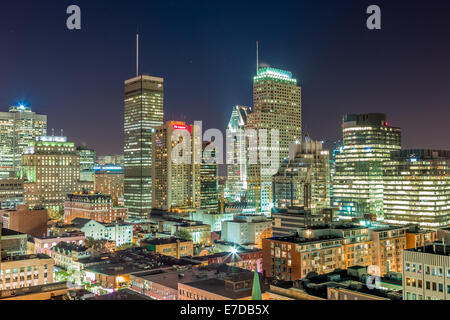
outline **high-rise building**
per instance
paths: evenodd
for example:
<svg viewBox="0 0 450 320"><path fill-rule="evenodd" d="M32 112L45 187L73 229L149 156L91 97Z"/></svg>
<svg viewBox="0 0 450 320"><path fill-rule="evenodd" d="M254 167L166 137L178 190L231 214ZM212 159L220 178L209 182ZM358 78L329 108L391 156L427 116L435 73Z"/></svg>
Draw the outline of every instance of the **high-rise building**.
<svg viewBox="0 0 450 320"><path fill-rule="evenodd" d="M245 128L247 124L247 115L250 111L250 107L240 106L233 107L231 117L227 129L227 133L233 145L227 147L227 157L232 163L227 162L227 179L225 189L225 198L233 202L240 202L245 196L247 188L247 153Z"/></svg>
<svg viewBox="0 0 450 320"><path fill-rule="evenodd" d="M163 125L164 109L164 82L163 78L142 75L125 81L124 120L124 133L125 137L124 146L124 201L129 213L129 217L139 218L146 217L151 210L152 198L152 137L157 127Z"/></svg>
<svg viewBox="0 0 450 320"><path fill-rule="evenodd" d="M76 147L79 154L80 160L80 181L87 182L93 182L94 180L94 169L96 161L96 153L95 151L84 146Z"/></svg>
<svg viewBox="0 0 450 320"><path fill-rule="evenodd" d="M154 208L166 210L183 210L187 208L192 208L197 199L193 198L199 195L199 190L194 190L194 180L198 187L199 178L199 166L196 167L196 176L194 173L192 162L192 151L191 142L187 142L189 146L188 150L189 154L183 155L190 159L189 164L182 161L177 162L173 157L173 150L179 143L183 143L182 137L178 141L172 141L172 136L175 130L180 130L189 131L189 141L191 141L190 131L192 133L192 126L187 126L185 122L179 121L169 121L156 129L154 136L153 149L153 190L152 203Z"/></svg>
<svg viewBox="0 0 450 320"><path fill-rule="evenodd" d="M123 205L124 185L124 179L123 168L119 166L111 166L106 166L98 167L98 170L95 170L94 181L94 190L103 194L110 195L113 201L113 205Z"/></svg>
<svg viewBox="0 0 450 320"><path fill-rule="evenodd" d="M39 206L43 206L48 209L51 209L57 212L63 210L66 195L77 191L80 174L80 162L78 153L73 142L67 142L67 137L49 136L42 136L28 148L22 158L22 177L25 181L24 187L25 201L30 207Z"/></svg>
<svg viewBox="0 0 450 320"><path fill-rule="evenodd" d="M335 173L333 179L333 205L339 208L339 216L344 217L361 217L365 214L376 214L379 218L383 217L383 164L390 160L390 152L401 149L401 129L387 125L386 114L350 114L343 117L343 146L340 152L336 154L335 165Z"/></svg>
<svg viewBox="0 0 450 320"><path fill-rule="evenodd" d="M384 212L385 222L395 224L403 225L412 223L428 227L442 227L448 225L450 216L450 151L436 150L403 150L391 152L391 160L387 162L384 167Z"/></svg>
<svg viewBox="0 0 450 320"><path fill-rule="evenodd" d="M197 189L199 193L195 198L198 200L194 204L195 209L200 209L211 213L218 212L219 208L219 198L218 183L219 167L217 163L208 163L202 160L201 164L193 164L195 171L195 166L199 167L199 178L193 180L193 183L197 185ZM204 142L202 146L203 152L209 144L208 142ZM215 152L213 149L212 153L212 157L215 157ZM194 184L194 189L196 186Z"/></svg>
<svg viewBox="0 0 450 320"><path fill-rule="evenodd" d="M26 147L38 137L46 134L47 126L47 116L36 114L31 108L22 105L9 107L9 112L0 112L0 178L9 178L13 176L18 177L21 167L21 159Z"/></svg>
<svg viewBox="0 0 450 320"><path fill-rule="evenodd" d="M297 84L297 80L292 77L292 73L287 71L268 67L259 69L257 74L254 78L253 85L253 112L248 114L248 121L247 128L257 130L257 140L256 146L249 145L248 149L248 153L255 153L257 156L256 164L249 163L248 168L248 200L254 203L256 212L269 213L272 200L272 178L270 174L263 173L262 169L269 166L261 162L261 155L265 155L274 151L275 146L271 140L271 129L279 130L279 151L278 164L288 157L289 153L289 143L302 140L301 89ZM267 130L267 145L263 145L260 133L260 129Z"/></svg>
<svg viewBox="0 0 450 320"><path fill-rule="evenodd" d="M289 158L283 161L277 174L273 176L273 200L275 207L282 208L286 208L292 206L302 206L312 210L313 213L321 212L321 209L330 207L330 173L329 152L323 149L323 144L319 141L312 141L308 140L300 143L292 143Z"/></svg>

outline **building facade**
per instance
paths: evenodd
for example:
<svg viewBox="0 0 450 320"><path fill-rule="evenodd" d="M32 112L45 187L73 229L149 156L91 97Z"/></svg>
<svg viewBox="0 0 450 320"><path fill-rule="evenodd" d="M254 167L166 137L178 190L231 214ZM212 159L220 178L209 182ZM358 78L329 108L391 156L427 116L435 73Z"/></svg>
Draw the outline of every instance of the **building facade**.
<svg viewBox="0 0 450 320"><path fill-rule="evenodd" d="M21 204L24 204L24 181L20 179L0 179L0 209L11 209L16 207Z"/></svg>
<svg viewBox="0 0 450 320"><path fill-rule="evenodd" d="M64 207L64 219L65 223L71 223L72 220L76 218L80 218L98 221L98 222L111 223L120 220L125 220L127 217L127 209L124 207L118 207L114 206L111 196L92 192L89 193L85 192L79 192L81 193L69 194L67 195Z"/></svg>
<svg viewBox="0 0 450 320"><path fill-rule="evenodd" d="M348 114L343 117L343 146L340 152L336 154L335 163L335 173L333 177L333 205L339 208L339 215L343 217L361 217L365 214L376 214L378 218L383 218L383 164L390 160L390 151L401 150L401 128L389 126L385 114Z"/></svg>
<svg viewBox="0 0 450 320"><path fill-rule="evenodd" d="M330 207L330 165L329 152L323 149L323 142L307 140L300 143L294 143L290 145L290 151L289 158L283 162L277 174L273 176L273 198L274 206L278 208L286 208L292 206L302 206L308 209L311 209L313 213L319 212L321 209Z"/></svg>
<svg viewBox="0 0 450 320"><path fill-rule="evenodd" d="M450 300L450 249L448 243L433 243L432 245L428 245L421 248L405 250L403 253L404 266L403 264L403 300Z"/></svg>
<svg viewBox="0 0 450 320"><path fill-rule="evenodd" d="M33 143L25 152L22 158L23 172L22 177L25 181L25 203L31 207L38 206L43 206L48 209L59 211L63 209L65 199L67 194L77 191L80 174L80 159L73 142L67 142L67 137L43 136Z"/></svg>
<svg viewBox="0 0 450 320"><path fill-rule="evenodd" d="M3 224L3 227L9 229L29 235L34 237L45 236L47 233L48 213L46 209L31 209L25 205L19 205L14 209L0 210L0 220Z"/></svg>
<svg viewBox="0 0 450 320"><path fill-rule="evenodd" d="M95 151L84 146L79 146L81 147L77 147L78 155L79 153L80 163L80 181L91 182L95 181L94 180L94 169L96 161L96 153Z"/></svg>
<svg viewBox="0 0 450 320"><path fill-rule="evenodd" d="M38 137L46 134L47 128L47 116L36 114L31 108L22 105L9 107L9 112L0 112L0 179L14 177L18 177L21 169L22 155L27 147Z"/></svg>
<svg viewBox="0 0 450 320"><path fill-rule="evenodd" d="M261 162L261 157L273 152L278 151L278 165L282 163L284 159L289 156L289 144L296 141L301 141L302 136L301 88L297 84L297 80L292 77L292 73L287 71L268 67L266 68L260 68L253 81L253 112L248 114L248 120L247 129L252 129L257 131L252 134L256 136L256 145L249 145L247 150L250 155L252 153L256 155L256 163L248 164L248 175L247 179L248 189L248 200L255 204L254 205L256 212L269 213L272 200L272 176L276 171L272 174L267 174L266 169L270 168L271 166ZM271 130L277 130L279 135L279 145L277 146L275 141L271 141ZM263 140L260 134L261 130L267 130L267 145L263 146Z"/></svg>
<svg viewBox="0 0 450 320"><path fill-rule="evenodd" d="M232 202L239 202L245 198L247 187L247 152L246 135L245 131L247 123L247 114L251 111L249 107L243 106L235 106L232 110L231 117L228 124L227 131L228 138L231 144L227 148L227 177L224 197Z"/></svg>
<svg viewBox="0 0 450 320"><path fill-rule="evenodd" d="M107 167L101 167L103 168L95 172L94 179L94 190L100 193L111 196L114 205L122 205L124 201L124 175L123 171L121 167L110 167L114 170L112 170Z"/></svg>
<svg viewBox="0 0 450 320"><path fill-rule="evenodd" d="M95 240L101 240L114 241L117 248L118 247L124 245L133 243L133 226L128 224L120 223L103 223L93 220L91 220L83 226L81 230L85 235L86 238L92 238Z"/></svg>
<svg viewBox="0 0 450 320"><path fill-rule="evenodd" d="M384 192L383 196L384 204L384 214L385 222L399 225L418 224L424 227L443 227L449 225L450 211L450 151L436 150L403 150L391 152L391 160L386 163L384 167Z"/></svg>
<svg viewBox="0 0 450 320"><path fill-rule="evenodd" d="M246 215L235 216L235 219L231 221L224 221L222 226L221 239L223 241L235 243L239 245L253 245L258 248L262 248L262 241L263 239L272 237L272 221L264 216Z"/></svg>
<svg viewBox="0 0 450 320"><path fill-rule="evenodd" d="M125 137L124 146L124 201L130 216L138 218L146 217L151 210L152 198L152 137L157 127L163 125L164 111L164 80L161 78L142 75L125 81L124 120L124 133Z"/></svg>

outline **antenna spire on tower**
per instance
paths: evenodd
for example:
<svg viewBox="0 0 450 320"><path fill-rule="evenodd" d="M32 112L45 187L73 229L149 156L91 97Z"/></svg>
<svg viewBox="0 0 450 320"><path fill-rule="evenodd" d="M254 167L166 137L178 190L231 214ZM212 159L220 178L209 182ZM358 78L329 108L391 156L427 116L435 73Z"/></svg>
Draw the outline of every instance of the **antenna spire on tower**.
<svg viewBox="0 0 450 320"><path fill-rule="evenodd" d="M136 76L139 76L139 34L136 34Z"/></svg>
<svg viewBox="0 0 450 320"><path fill-rule="evenodd" d="M259 41L256 41L256 71L257 71L256 75L258 75L259 69Z"/></svg>

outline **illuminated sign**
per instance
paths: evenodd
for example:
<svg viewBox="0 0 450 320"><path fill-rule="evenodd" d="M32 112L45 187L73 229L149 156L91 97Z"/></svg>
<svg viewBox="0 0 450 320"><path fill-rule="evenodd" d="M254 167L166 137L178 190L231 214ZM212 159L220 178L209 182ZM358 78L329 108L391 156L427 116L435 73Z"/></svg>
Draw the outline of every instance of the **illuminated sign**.
<svg viewBox="0 0 450 320"><path fill-rule="evenodd" d="M181 129L185 130L187 127L183 125L173 125L173 127L172 125L173 129L178 130L176 129Z"/></svg>

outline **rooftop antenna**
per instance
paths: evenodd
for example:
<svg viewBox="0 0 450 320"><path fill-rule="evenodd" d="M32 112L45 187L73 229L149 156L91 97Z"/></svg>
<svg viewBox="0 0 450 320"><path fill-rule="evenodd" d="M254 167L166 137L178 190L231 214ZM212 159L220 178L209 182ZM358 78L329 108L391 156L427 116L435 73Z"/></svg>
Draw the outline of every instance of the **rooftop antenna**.
<svg viewBox="0 0 450 320"><path fill-rule="evenodd" d="M255 75L258 75L259 69L259 41L256 41L256 68L257 74Z"/></svg>
<svg viewBox="0 0 450 320"><path fill-rule="evenodd" d="M139 34L136 34L136 76L139 76Z"/></svg>

